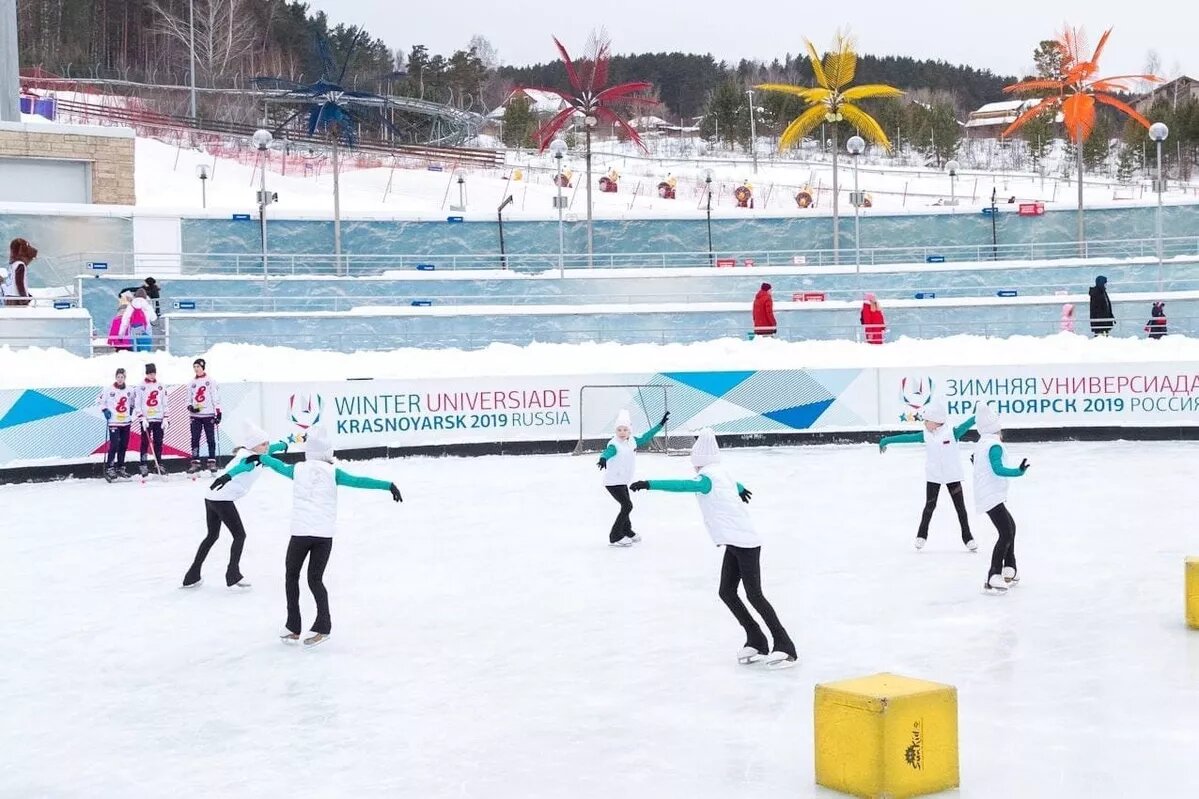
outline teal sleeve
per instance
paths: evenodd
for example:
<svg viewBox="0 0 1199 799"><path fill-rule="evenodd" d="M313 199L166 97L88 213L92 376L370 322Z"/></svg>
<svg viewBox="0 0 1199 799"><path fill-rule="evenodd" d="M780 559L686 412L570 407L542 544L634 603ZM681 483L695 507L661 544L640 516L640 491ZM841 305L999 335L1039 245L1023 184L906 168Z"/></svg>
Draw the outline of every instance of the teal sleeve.
<svg viewBox="0 0 1199 799"><path fill-rule="evenodd" d="M880 446L889 446L893 444L914 443L923 443L924 437L923 432L912 432L884 437L879 442Z"/></svg>
<svg viewBox="0 0 1199 799"><path fill-rule="evenodd" d="M974 425L976 421L976 417L972 416L956 427L955 426L954 433L955 439L960 441L963 437Z"/></svg>
<svg viewBox="0 0 1199 799"><path fill-rule="evenodd" d="M642 448L649 444L656 435L661 431L663 426L660 424L647 431L644 435L636 438L636 444L638 448Z"/></svg>
<svg viewBox="0 0 1199 799"><path fill-rule="evenodd" d="M1002 462L1002 447L996 443L989 450L988 455L988 459L994 473L999 476L1004 477L1018 477L1024 474L1019 468L1012 468L1004 466Z"/></svg>
<svg viewBox="0 0 1199 799"><path fill-rule="evenodd" d="M261 465L273 471L290 479L294 479L294 466L278 460L268 454L260 457L259 462Z"/></svg>
<svg viewBox="0 0 1199 799"><path fill-rule="evenodd" d="M337 485L354 488L365 489L390 490L392 483L389 481L384 481L373 478L353 475L338 469L335 471Z"/></svg>
<svg viewBox="0 0 1199 799"><path fill-rule="evenodd" d="M269 454L273 454L286 452L288 448L288 444L284 441L280 441L269 445L267 452Z"/></svg>
<svg viewBox="0 0 1199 799"><path fill-rule="evenodd" d="M609 460L616 456L617 452L615 445L609 444L603 451L600 456L606 460Z"/></svg>
<svg viewBox="0 0 1199 799"><path fill-rule="evenodd" d="M693 480L653 480L647 481L649 490L653 490L678 493L697 493L706 494L710 493L712 486L711 479L704 474Z"/></svg>
<svg viewBox="0 0 1199 799"><path fill-rule="evenodd" d="M742 483L736 483L738 494L744 493L746 490Z"/></svg>

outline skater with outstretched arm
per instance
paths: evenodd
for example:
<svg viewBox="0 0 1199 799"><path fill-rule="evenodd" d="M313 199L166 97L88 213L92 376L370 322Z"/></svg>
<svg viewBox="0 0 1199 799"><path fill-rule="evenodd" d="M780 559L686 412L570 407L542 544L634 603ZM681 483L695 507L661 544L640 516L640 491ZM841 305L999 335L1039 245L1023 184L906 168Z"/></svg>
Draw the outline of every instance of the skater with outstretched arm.
<svg viewBox="0 0 1199 799"><path fill-rule="evenodd" d="M311 629L312 635L302 642L308 647L325 642L331 634L331 622L327 590L323 582L323 575L331 553L337 518L338 486L390 491L394 502L402 502L401 493L394 483L349 474L335 467L333 444L329 432L320 426L308 430L304 461L292 466L267 455L259 457L259 464L293 480L292 534L288 545L285 563L285 585L287 608L286 632L279 637L285 643L299 642L302 624L299 603L299 576L304 560L308 560L307 580L317 607L317 616ZM244 463L229 471L231 477L253 468L253 464Z"/></svg>
<svg viewBox="0 0 1199 799"><path fill-rule="evenodd" d="M642 539L633 529L631 523L632 502L629 493L629 486L635 474L636 450L647 446L664 427L670 416L669 411L664 414L659 424L635 439L631 433L631 422L629 412L622 409L618 414L614 435L601 455L597 463L598 468L604 472L603 478L606 489L620 505L620 510L610 530L609 546L628 547Z"/></svg>
<svg viewBox="0 0 1199 799"><path fill-rule="evenodd" d="M930 405L923 410L924 431L901 434L882 438L879 444L880 453L885 453L888 446L905 443L924 443L926 458L926 500L915 543L917 550L923 549L927 540L929 527L942 485L946 486L958 515L963 543L972 553L979 547L971 534L962 485L964 473L957 444L975 423L973 416L956 427L949 427L946 410L939 405Z"/></svg>
<svg viewBox="0 0 1199 799"><path fill-rule="evenodd" d="M1024 458L1016 468L1004 465L1005 447L1003 443L999 415L989 406L980 404L976 412L977 426L981 437L973 454L974 488L977 509L987 514L1000 534L994 548L984 591L988 593L1004 593L1019 580L1014 552L1015 522L1006 506L1009 479L1025 476L1030 464Z"/></svg>
<svg viewBox="0 0 1199 799"><path fill-rule="evenodd" d="M694 480L640 480L630 486L632 491L651 490L695 494L708 532L715 544L725 548L719 590L720 597L744 629L746 636L745 645L737 655L742 664L761 663L773 669L790 667L797 661L796 648L771 605L762 592L760 562L761 542L745 506L752 497L751 492L733 479L720 461L719 447L713 430L703 429L691 449L691 462L697 473ZM750 603L766 624L773 639L773 648L738 594L738 587L742 583Z"/></svg>

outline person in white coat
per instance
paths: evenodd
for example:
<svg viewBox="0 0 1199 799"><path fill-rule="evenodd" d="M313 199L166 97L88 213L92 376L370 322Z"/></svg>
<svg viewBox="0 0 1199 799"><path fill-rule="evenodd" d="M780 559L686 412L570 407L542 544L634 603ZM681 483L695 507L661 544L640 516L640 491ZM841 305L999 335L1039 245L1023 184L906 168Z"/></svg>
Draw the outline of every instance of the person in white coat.
<svg viewBox="0 0 1199 799"><path fill-rule="evenodd" d="M633 507L628 488L634 477L636 468L636 450L648 445L663 428L671 415L666 411L659 424L639 437L632 437L630 416L627 410L621 410L617 417L614 435L596 463L602 472L605 486L610 495L620 504L620 510L610 530L609 546L626 547L642 540L633 529L631 523L631 514Z"/></svg>
<svg viewBox="0 0 1199 799"><path fill-rule="evenodd" d="M963 544L972 552L979 548L971 533L962 485L964 474L959 452L958 443L974 424L975 419L971 417L955 428L948 425L948 416L945 408L938 403L926 407L922 413L924 431L889 436L879 440L880 453L885 453L888 446L900 443L924 443L926 452L926 500L915 543L917 550L922 549L927 541L929 527L941 487L946 486L958 516Z"/></svg>
<svg viewBox="0 0 1199 799"><path fill-rule="evenodd" d="M1024 476L1030 466L1026 458L1016 467L1005 466L1003 461L1005 452L999 416L990 406L981 403L975 412L980 438L972 458L973 463L975 500L978 511L986 513L998 530L998 539L994 548L984 590L989 593L1002 593L1019 580L1014 549L1015 523L1006 506L1009 479Z"/></svg>
<svg viewBox="0 0 1199 799"><path fill-rule="evenodd" d="M746 507L752 496L751 492L735 480L721 463L718 443L712 430L706 428L699 433L689 456L698 476L692 480L640 480L629 486L632 491L649 490L696 494L707 532L717 546L725 548L718 594L746 633L746 641L738 656L740 663L765 663L768 668L785 668L797 662L797 649L762 591L760 560L762 541L755 529ZM765 623L773 640L773 648L738 594L739 584L744 586L746 597Z"/></svg>
<svg viewBox="0 0 1199 799"><path fill-rule="evenodd" d="M390 491L394 501L402 502L401 493L394 483L349 474L336 467L331 436L324 427L315 427L308 430L304 461L293 466L282 462L268 454L260 455L259 464L293 480L293 506L290 538L285 561L285 587L287 607L286 632L279 637L285 643L294 643L300 640L299 576L304 560L308 560L307 581L317 607L317 615L311 630L313 634L302 642L309 647L326 641L332 632L327 589L322 580L330 555L337 523L338 486ZM254 464L244 462L227 472L231 479L254 468Z"/></svg>
<svg viewBox="0 0 1199 799"><path fill-rule="evenodd" d="M155 324L158 318L153 304L144 288L138 288L130 304L124 310L119 330L119 337L132 341L134 352L145 352L152 350L152 340L151 325Z"/></svg>

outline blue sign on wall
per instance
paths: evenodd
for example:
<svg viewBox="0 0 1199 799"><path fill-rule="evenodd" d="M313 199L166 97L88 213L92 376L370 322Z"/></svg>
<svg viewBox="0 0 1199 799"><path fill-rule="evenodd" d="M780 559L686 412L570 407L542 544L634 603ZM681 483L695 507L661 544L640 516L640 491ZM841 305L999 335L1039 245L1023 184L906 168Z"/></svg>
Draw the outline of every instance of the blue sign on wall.
<svg viewBox="0 0 1199 799"><path fill-rule="evenodd" d="M173 307L177 310L196 310L196 302L189 300L178 300L173 302Z"/></svg>
<svg viewBox="0 0 1199 799"><path fill-rule="evenodd" d="M941 255L930 255L926 257L926 263L944 263L946 259Z"/></svg>
<svg viewBox="0 0 1199 799"><path fill-rule="evenodd" d="M94 261L92 262L87 262L87 268L91 271L100 272L108 270L109 266L107 262Z"/></svg>
<svg viewBox="0 0 1199 799"><path fill-rule="evenodd" d="M53 308L56 310L62 310L71 309L75 303L69 300L55 300L53 303Z"/></svg>
<svg viewBox="0 0 1199 799"><path fill-rule="evenodd" d="M447 216L447 222L451 224L459 224L464 223L464 216Z"/></svg>
<svg viewBox="0 0 1199 799"><path fill-rule="evenodd" d="M251 214L240 213L238 214L232 214L232 221L251 221Z"/></svg>
<svg viewBox="0 0 1199 799"><path fill-rule="evenodd" d="M436 267L435 264L427 263L418 263L415 268L419 271L435 271Z"/></svg>
<svg viewBox="0 0 1199 799"><path fill-rule="evenodd" d="M1014 297L1018 296L1018 292L1015 290L1000 290L997 292L997 296L1002 297Z"/></svg>
<svg viewBox="0 0 1199 799"><path fill-rule="evenodd" d="M919 300L928 299L936 299L936 292L917 292L914 297Z"/></svg>
<svg viewBox="0 0 1199 799"><path fill-rule="evenodd" d="M416 307L429 307L433 304L431 300L413 300L409 305Z"/></svg>

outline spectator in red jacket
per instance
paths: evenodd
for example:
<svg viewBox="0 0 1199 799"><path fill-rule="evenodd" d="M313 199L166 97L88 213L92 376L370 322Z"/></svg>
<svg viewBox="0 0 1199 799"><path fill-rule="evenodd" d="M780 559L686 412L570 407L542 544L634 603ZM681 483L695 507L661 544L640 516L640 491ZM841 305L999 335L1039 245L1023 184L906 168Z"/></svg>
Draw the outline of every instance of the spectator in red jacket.
<svg viewBox="0 0 1199 799"><path fill-rule="evenodd" d="M777 332L777 323L773 308L773 301L771 293L772 287L770 283L763 283L754 300L752 313L754 332L755 336L774 336Z"/></svg>
<svg viewBox="0 0 1199 799"><path fill-rule="evenodd" d="M4 300L3 304L9 306L24 306L30 303L26 274L28 265L37 257L38 251L26 240L22 238L15 238L10 243L10 252L7 266L0 282L0 292L3 296Z"/></svg>
<svg viewBox="0 0 1199 799"><path fill-rule="evenodd" d="M886 329L885 318L876 296L872 293L867 293L863 304L860 317L860 321L863 327L866 342L872 344L882 344L884 339L884 333Z"/></svg>

